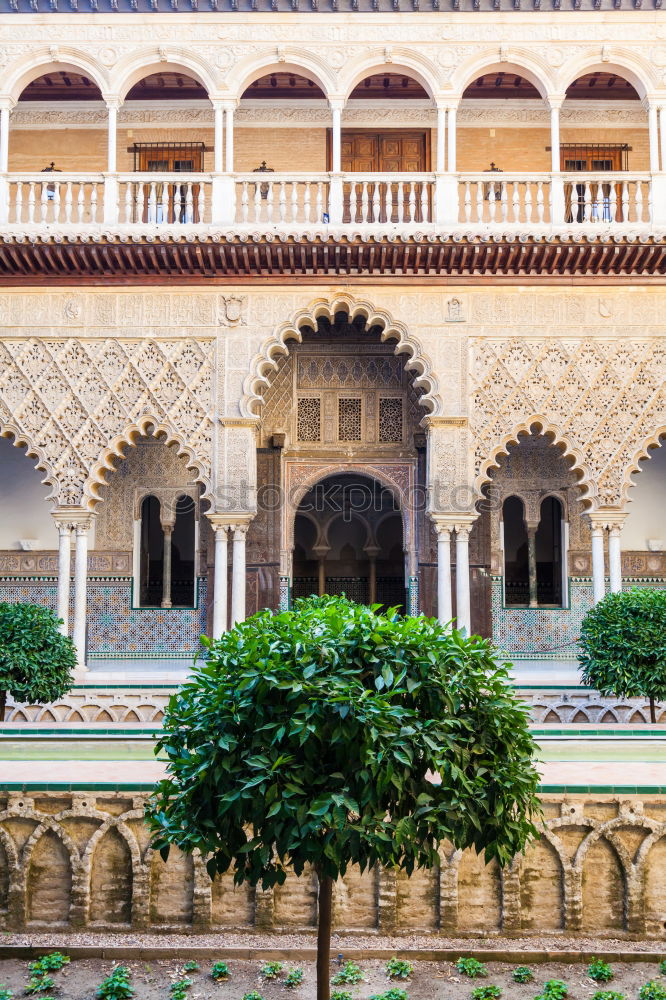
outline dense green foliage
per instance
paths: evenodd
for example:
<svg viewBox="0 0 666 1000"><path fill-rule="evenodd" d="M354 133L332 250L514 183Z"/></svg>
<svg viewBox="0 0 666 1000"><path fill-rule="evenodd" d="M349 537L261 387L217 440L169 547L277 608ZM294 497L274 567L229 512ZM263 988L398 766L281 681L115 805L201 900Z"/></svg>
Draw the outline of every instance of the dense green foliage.
<svg viewBox="0 0 666 1000"><path fill-rule="evenodd" d="M445 839L458 848L472 847L504 866L536 832L538 774L531 763L535 750L524 708L510 688L507 667L498 665L490 642L447 630L434 620L402 616L355 604L339 596L297 600L294 610L277 614L263 610L209 645L209 657L170 701L156 749L168 759L168 777L159 783L147 811L155 845L165 858L173 843L186 853L202 851L211 878L232 868L235 882L270 887L283 884L290 868L297 876L312 865L320 882L318 987L320 1000L328 998L328 957L332 883L354 863L364 870L378 863L411 872L439 863L438 847Z"/></svg>
<svg viewBox="0 0 666 1000"><path fill-rule="evenodd" d="M522 983L526 983L532 981L533 977L533 973L529 967L519 966L513 970L512 977L515 982Z"/></svg>
<svg viewBox="0 0 666 1000"><path fill-rule="evenodd" d="M96 996L101 1000L128 1000L134 996L134 991L129 982L130 976L130 972L128 968L124 966L117 966L112 970L111 974L102 981L96 992Z"/></svg>
<svg viewBox="0 0 666 1000"><path fill-rule="evenodd" d="M43 956L36 960L30 963L28 967L31 973L38 974L50 971L59 971L70 962L70 957L56 951Z"/></svg>
<svg viewBox="0 0 666 1000"><path fill-rule="evenodd" d="M14 994L11 989L3 985L0 985L0 1000L14 1000Z"/></svg>
<svg viewBox="0 0 666 1000"><path fill-rule="evenodd" d="M633 588L627 591L609 594L586 614L581 627L580 643L582 650L580 657L583 683L592 687L604 694L625 698L632 697L649 697L652 704L666 698L666 591L648 588ZM652 710L652 721L656 721Z"/></svg>
<svg viewBox="0 0 666 1000"><path fill-rule="evenodd" d="M186 1000L187 994L194 982L188 978L184 978L172 983L170 987L170 992L171 1000Z"/></svg>
<svg viewBox="0 0 666 1000"><path fill-rule="evenodd" d="M456 968L458 972L470 978L487 977L488 974L486 965L473 957L460 957L456 963Z"/></svg>
<svg viewBox="0 0 666 1000"><path fill-rule="evenodd" d="M278 961L268 962L261 967L260 974L264 979L271 980L279 977L283 969L282 963Z"/></svg>
<svg viewBox="0 0 666 1000"><path fill-rule="evenodd" d="M376 994L370 997L369 1000L409 1000L407 992L399 987L393 987L381 994Z"/></svg>
<svg viewBox="0 0 666 1000"><path fill-rule="evenodd" d="M305 974L301 968L293 968L288 971L284 984L286 988L295 988L301 985Z"/></svg>
<svg viewBox="0 0 666 1000"><path fill-rule="evenodd" d="M261 994L257 991L253 990L244 994L242 1000L264 1000Z"/></svg>
<svg viewBox="0 0 666 1000"><path fill-rule="evenodd" d="M389 979L398 979L407 980L413 974L413 965L408 961L393 957L387 961L385 969L386 974Z"/></svg>
<svg viewBox="0 0 666 1000"><path fill-rule="evenodd" d="M72 640L58 632L59 620L52 610L41 606L23 603L0 603L0 722L4 719L6 695L8 691L16 701L37 704L47 703L61 697L71 688L73 681L72 672L76 666L76 653Z"/></svg>
<svg viewBox="0 0 666 1000"><path fill-rule="evenodd" d="M605 983L610 981L615 977L611 966L603 960L593 958L587 970L588 976L592 979L597 982Z"/></svg>
<svg viewBox="0 0 666 1000"><path fill-rule="evenodd" d="M331 994L330 1000L354 1000L353 994L351 992L342 990L334 990ZM1 996L0 1000L2 1000Z"/></svg>
<svg viewBox="0 0 666 1000"><path fill-rule="evenodd" d="M640 987L638 996L639 1000L666 1000L666 988L656 981L649 981Z"/></svg>
<svg viewBox="0 0 666 1000"><path fill-rule="evenodd" d="M562 980L549 980L545 983L542 992L542 996L543 1000L564 1000L564 998L568 996L568 987Z"/></svg>
<svg viewBox="0 0 666 1000"><path fill-rule="evenodd" d="M592 1000L626 1000L625 995L621 993L610 990L601 990L603 991L598 991L593 994Z"/></svg>

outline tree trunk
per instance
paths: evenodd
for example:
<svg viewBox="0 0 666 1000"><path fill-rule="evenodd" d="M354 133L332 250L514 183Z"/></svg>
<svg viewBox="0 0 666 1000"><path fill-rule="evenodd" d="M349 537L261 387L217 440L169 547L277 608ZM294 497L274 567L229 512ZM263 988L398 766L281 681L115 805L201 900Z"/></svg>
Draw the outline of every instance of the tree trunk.
<svg viewBox="0 0 666 1000"><path fill-rule="evenodd" d="M655 700L654 696L650 694L649 698L650 710L650 719L651 723L656 723Z"/></svg>
<svg viewBox="0 0 666 1000"><path fill-rule="evenodd" d="M332 903L333 881L330 876L319 874L318 916L317 961L316 969L317 973L317 1000L330 1000L330 945L332 921Z"/></svg>
<svg viewBox="0 0 666 1000"><path fill-rule="evenodd" d="M0 722L3 722L5 719L5 713L7 692L4 690L0 690Z"/></svg>

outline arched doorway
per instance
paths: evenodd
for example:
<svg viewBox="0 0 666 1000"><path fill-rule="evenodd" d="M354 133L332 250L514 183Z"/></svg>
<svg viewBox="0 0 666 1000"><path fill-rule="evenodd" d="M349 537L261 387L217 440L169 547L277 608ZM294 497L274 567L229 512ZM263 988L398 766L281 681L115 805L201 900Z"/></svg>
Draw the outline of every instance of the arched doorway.
<svg viewBox="0 0 666 1000"><path fill-rule="evenodd" d="M329 475L307 492L296 511L294 526L293 571L293 598L313 594L343 594L360 603L398 606L403 612L406 608L406 575L402 517L392 492L373 478L353 474Z"/></svg>

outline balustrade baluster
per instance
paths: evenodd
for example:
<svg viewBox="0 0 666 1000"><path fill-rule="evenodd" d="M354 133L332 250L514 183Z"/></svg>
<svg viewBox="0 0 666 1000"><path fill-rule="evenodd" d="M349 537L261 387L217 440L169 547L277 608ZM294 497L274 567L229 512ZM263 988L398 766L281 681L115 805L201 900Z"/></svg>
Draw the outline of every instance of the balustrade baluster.
<svg viewBox="0 0 666 1000"><path fill-rule="evenodd" d="M157 216L157 191L155 182L151 182L149 190L148 207L148 223L155 223Z"/></svg>
<svg viewBox="0 0 666 1000"><path fill-rule="evenodd" d="M368 210L369 202L369 196L368 183L363 180L361 187L361 223L367 223L369 220Z"/></svg>
<svg viewBox="0 0 666 1000"><path fill-rule="evenodd" d="M380 183L375 182L373 186L372 209L372 217L371 221L375 223L379 222L381 209L381 198Z"/></svg>
<svg viewBox="0 0 666 1000"><path fill-rule="evenodd" d="M61 205L60 198L60 183L56 182L53 186L54 188L52 202L53 207L52 212L53 216L52 221L57 224L60 220L60 209Z"/></svg>
<svg viewBox="0 0 666 1000"><path fill-rule="evenodd" d="M513 181L512 198L512 221L515 223L520 223L521 209L520 186L518 181Z"/></svg>
<svg viewBox="0 0 666 1000"><path fill-rule="evenodd" d="M181 220L180 218L174 218L174 221L182 221L188 223L192 223L194 220L194 204L192 183L188 182L186 186L185 209L185 219Z"/></svg>
<svg viewBox="0 0 666 1000"><path fill-rule="evenodd" d="M592 212L592 202L593 198L592 193L592 187L589 182L585 182L584 187L584 219L587 223L591 220Z"/></svg>
<svg viewBox="0 0 666 1000"><path fill-rule="evenodd" d="M15 213L15 222L19 223L23 222L23 183L19 181L15 186L16 190Z"/></svg>
<svg viewBox="0 0 666 1000"><path fill-rule="evenodd" d="M536 203L537 207L537 222L542 223L544 219L544 200L543 185L542 181L538 181L537 184Z"/></svg>
<svg viewBox="0 0 666 1000"><path fill-rule="evenodd" d="M628 182L624 181L621 188L621 194L622 216L624 222L629 221L629 211L630 201L629 186Z"/></svg>
<svg viewBox="0 0 666 1000"><path fill-rule="evenodd" d="M407 215L406 222L414 224L416 221L416 186L413 182L409 181L407 183Z"/></svg>
<svg viewBox="0 0 666 1000"><path fill-rule="evenodd" d="M261 183L255 183L254 196L254 222L258 224L261 220L262 204ZM267 190L269 186L267 183ZM268 196L268 190L267 192L267 198Z"/></svg>
<svg viewBox="0 0 666 1000"><path fill-rule="evenodd" d="M357 222L357 192L356 183L352 182L350 185L349 200L350 221L352 224Z"/></svg>
<svg viewBox="0 0 666 1000"><path fill-rule="evenodd" d="M476 180L476 222L484 222L484 186L482 182Z"/></svg>
<svg viewBox="0 0 666 1000"><path fill-rule="evenodd" d="M271 223L273 220L274 196L274 186L273 182L268 182L268 191L266 200L267 218L267 222Z"/></svg>
<svg viewBox="0 0 666 1000"><path fill-rule="evenodd" d="M91 217L90 221L95 224L98 220L97 216L98 194L97 183L93 181L91 188L90 213ZM83 183L81 186L82 192L84 188Z"/></svg>
<svg viewBox="0 0 666 1000"><path fill-rule="evenodd" d="M125 186L124 203L124 224L129 225L136 221L141 221L140 219L134 220L132 216L132 182L126 182Z"/></svg>
<svg viewBox="0 0 666 1000"><path fill-rule="evenodd" d="M495 223L496 207L496 196L494 183L489 184L488 199L488 214L490 223Z"/></svg>
<svg viewBox="0 0 666 1000"><path fill-rule="evenodd" d="M285 182L281 180L279 187L279 203L278 207L279 215L279 221L283 223L286 219L286 191Z"/></svg>
<svg viewBox="0 0 666 1000"><path fill-rule="evenodd" d="M508 217L508 183L501 183L500 207L501 221L505 223Z"/></svg>
<svg viewBox="0 0 666 1000"><path fill-rule="evenodd" d="M615 183L610 185L609 206L610 212L609 210L610 220L603 219L606 221L614 222L618 221L618 215L617 192Z"/></svg>
<svg viewBox="0 0 666 1000"><path fill-rule="evenodd" d="M429 198L428 185L425 183L421 183L421 219L423 223L429 222Z"/></svg>
<svg viewBox="0 0 666 1000"><path fill-rule="evenodd" d="M48 185L43 182L41 186L40 209L40 219L42 223L45 223L47 219L48 209Z"/></svg>
<svg viewBox="0 0 666 1000"><path fill-rule="evenodd" d="M161 208L161 216L158 221L161 223L166 223L170 221L176 221L175 203L176 201L176 186L162 183ZM170 217L170 201L173 205Z"/></svg>
<svg viewBox="0 0 666 1000"><path fill-rule="evenodd" d="M65 208L64 210L66 223L71 223L72 219L73 198L71 181L68 181L66 185L65 196Z"/></svg>
<svg viewBox="0 0 666 1000"><path fill-rule="evenodd" d="M291 181L291 221L295 223L298 221L299 208L298 199L298 186L296 181ZM309 188L309 185L306 181L306 188Z"/></svg>
<svg viewBox="0 0 666 1000"><path fill-rule="evenodd" d="M524 222L532 222L532 210L533 206L531 185L528 180L525 184L524 207Z"/></svg>
<svg viewBox="0 0 666 1000"><path fill-rule="evenodd" d="M303 222L308 225L311 221L311 190L309 182L306 182L304 186L303 207ZM317 220L321 219L321 212L319 204L319 199L320 193L318 189L317 193L316 216Z"/></svg>
<svg viewBox="0 0 666 1000"><path fill-rule="evenodd" d="M394 194L393 187L393 182L389 181L386 185L385 208L386 223L389 224L393 222L394 204L393 198Z"/></svg>
<svg viewBox="0 0 666 1000"><path fill-rule="evenodd" d="M470 184L468 180L465 184L464 195L464 214L466 222L470 222L472 213L472 201Z"/></svg>
<svg viewBox="0 0 666 1000"><path fill-rule="evenodd" d="M206 209L205 200L205 187L203 183L198 185L197 206L197 222L201 223L205 221L205 213Z"/></svg>
<svg viewBox="0 0 666 1000"><path fill-rule="evenodd" d="M35 186L34 182L29 182L28 201L28 223L33 224L35 220L36 198Z"/></svg>
<svg viewBox="0 0 666 1000"><path fill-rule="evenodd" d="M240 203L241 209L240 213L241 217L241 222L246 223L249 218L249 190L247 181L243 181L241 187L241 196Z"/></svg>
<svg viewBox="0 0 666 1000"><path fill-rule="evenodd" d="M638 180L636 183L635 204L636 218L636 222L643 222L643 202L642 183Z"/></svg>
<svg viewBox="0 0 666 1000"><path fill-rule="evenodd" d="M79 182L77 196L77 222L81 224L85 221L85 185Z"/></svg>
<svg viewBox="0 0 666 1000"><path fill-rule="evenodd" d="M397 185L397 191L396 195L397 199L397 204L396 208L398 225L404 223L404 205L405 201L404 182L400 180Z"/></svg>
<svg viewBox="0 0 666 1000"><path fill-rule="evenodd" d="M137 203L136 214L137 216L136 221L143 224L144 220L145 190L143 182L139 181L137 184Z"/></svg>
<svg viewBox="0 0 666 1000"><path fill-rule="evenodd" d="M318 223L323 222L324 206L324 189L323 184L320 180L317 184L315 199L315 204L316 220ZM306 185L308 198L309 200L310 192L310 184ZM308 209L308 217L307 221L309 222L309 206Z"/></svg>

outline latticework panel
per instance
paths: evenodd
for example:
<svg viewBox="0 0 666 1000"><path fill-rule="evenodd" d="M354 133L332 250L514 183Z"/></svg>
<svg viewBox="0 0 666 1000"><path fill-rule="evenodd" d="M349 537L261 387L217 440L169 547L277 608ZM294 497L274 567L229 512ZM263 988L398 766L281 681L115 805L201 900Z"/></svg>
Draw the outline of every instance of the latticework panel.
<svg viewBox="0 0 666 1000"><path fill-rule="evenodd" d="M298 400L297 417L297 437L299 441L306 442L319 442L321 435L321 399L314 397L303 397Z"/></svg>
<svg viewBox="0 0 666 1000"><path fill-rule="evenodd" d="M361 399L357 398L351 398L341 397L338 402L338 437L340 441L360 441L362 438L361 419Z"/></svg>
<svg viewBox="0 0 666 1000"><path fill-rule="evenodd" d="M403 406L402 399L398 397L380 397L379 404L379 443L400 443L403 438Z"/></svg>

